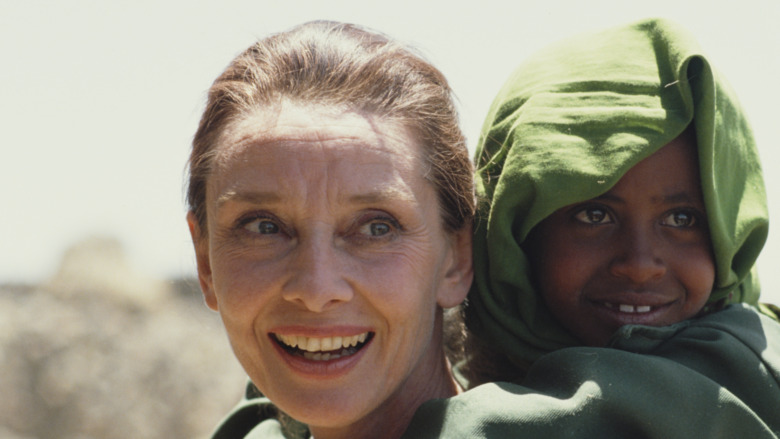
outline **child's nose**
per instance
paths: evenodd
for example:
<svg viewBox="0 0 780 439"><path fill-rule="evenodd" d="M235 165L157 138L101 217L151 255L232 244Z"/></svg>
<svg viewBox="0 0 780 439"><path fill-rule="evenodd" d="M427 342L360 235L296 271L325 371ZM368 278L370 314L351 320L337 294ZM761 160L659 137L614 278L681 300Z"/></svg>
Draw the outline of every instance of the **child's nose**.
<svg viewBox="0 0 780 439"><path fill-rule="evenodd" d="M337 255L337 251L333 246L331 240L322 240L306 239L297 246L290 258L290 262L287 267L289 271L287 280L283 286L282 295L284 299L298 304L313 312L322 312L334 304L351 300L354 294L350 285L342 276L344 262L342 258Z"/></svg>
<svg viewBox="0 0 780 439"><path fill-rule="evenodd" d="M615 244L618 250L610 264L610 272L615 276L628 279L636 284L642 284L663 277L666 272L666 265L662 255L662 250L657 240L650 232L635 229L617 236Z"/></svg>

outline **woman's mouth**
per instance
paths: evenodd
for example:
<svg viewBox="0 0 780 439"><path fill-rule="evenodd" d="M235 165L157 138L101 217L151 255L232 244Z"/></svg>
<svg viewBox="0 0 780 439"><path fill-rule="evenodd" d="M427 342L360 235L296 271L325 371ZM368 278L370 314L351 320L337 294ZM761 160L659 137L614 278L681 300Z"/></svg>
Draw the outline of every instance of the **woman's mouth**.
<svg viewBox="0 0 780 439"><path fill-rule="evenodd" d="M374 334L371 332L365 332L360 334L351 336L313 337L290 335L272 334L275 341L287 352L292 355L302 357L308 360L317 361L326 361L333 360L353 355L365 346L372 338Z"/></svg>

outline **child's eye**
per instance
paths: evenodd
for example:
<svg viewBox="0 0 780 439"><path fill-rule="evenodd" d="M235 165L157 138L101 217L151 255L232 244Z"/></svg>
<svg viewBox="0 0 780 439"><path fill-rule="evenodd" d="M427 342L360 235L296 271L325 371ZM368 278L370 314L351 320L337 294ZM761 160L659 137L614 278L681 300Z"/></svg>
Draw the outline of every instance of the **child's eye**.
<svg viewBox="0 0 780 439"><path fill-rule="evenodd" d="M696 216L694 213L685 211L676 211L668 214L662 219L661 224L671 226L673 227L686 228L692 227L697 224Z"/></svg>
<svg viewBox="0 0 780 439"><path fill-rule="evenodd" d="M575 213L574 218L579 221L588 224L596 225L613 223L614 221L612 217L606 209L599 207L587 207Z"/></svg>

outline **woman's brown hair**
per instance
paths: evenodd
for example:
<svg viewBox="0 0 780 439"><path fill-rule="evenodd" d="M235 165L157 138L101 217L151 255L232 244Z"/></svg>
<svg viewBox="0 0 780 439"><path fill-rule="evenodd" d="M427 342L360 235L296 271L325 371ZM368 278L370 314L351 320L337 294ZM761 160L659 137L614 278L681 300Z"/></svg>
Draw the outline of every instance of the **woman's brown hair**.
<svg viewBox="0 0 780 439"><path fill-rule="evenodd" d="M474 213L473 178L472 168L449 85L441 72L409 49L380 34L349 24L316 20L261 40L236 57L210 87L206 107L193 141L193 148L189 162L188 207L196 218L202 231L207 229L205 209L206 183L211 171L221 134L234 123L258 110L271 109L283 99L307 104L326 105L372 114L400 124L409 129L418 139L429 170L425 176L436 188L444 224L448 231L458 230L470 224Z"/></svg>

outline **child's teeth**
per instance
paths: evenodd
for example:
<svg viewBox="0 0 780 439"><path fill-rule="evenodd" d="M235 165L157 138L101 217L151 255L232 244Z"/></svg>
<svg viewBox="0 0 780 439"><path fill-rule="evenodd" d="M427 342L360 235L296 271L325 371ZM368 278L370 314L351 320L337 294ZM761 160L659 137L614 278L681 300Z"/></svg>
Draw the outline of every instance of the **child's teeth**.
<svg viewBox="0 0 780 439"><path fill-rule="evenodd" d="M636 306L625 304L619 304L618 307L619 311L625 313L646 313L651 311L653 307L645 305L641 306ZM614 308L613 304L607 304L607 308Z"/></svg>

